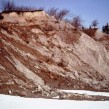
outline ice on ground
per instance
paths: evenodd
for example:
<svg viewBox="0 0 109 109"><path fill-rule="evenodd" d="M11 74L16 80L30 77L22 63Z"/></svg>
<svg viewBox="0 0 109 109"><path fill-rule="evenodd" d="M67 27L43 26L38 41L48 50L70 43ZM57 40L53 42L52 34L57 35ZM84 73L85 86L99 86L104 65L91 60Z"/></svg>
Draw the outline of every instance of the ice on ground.
<svg viewBox="0 0 109 109"><path fill-rule="evenodd" d="M67 93L76 93L81 94L94 95L105 96L109 96L109 92L96 92L92 91L80 90L60 90Z"/></svg>
<svg viewBox="0 0 109 109"><path fill-rule="evenodd" d="M0 98L0 108L3 109L109 109L109 101L95 101L97 102L93 101L82 101L66 100L58 100L50 99L34 98L27 98L12 96L6 95L2 95L1 93Z"/></svg>

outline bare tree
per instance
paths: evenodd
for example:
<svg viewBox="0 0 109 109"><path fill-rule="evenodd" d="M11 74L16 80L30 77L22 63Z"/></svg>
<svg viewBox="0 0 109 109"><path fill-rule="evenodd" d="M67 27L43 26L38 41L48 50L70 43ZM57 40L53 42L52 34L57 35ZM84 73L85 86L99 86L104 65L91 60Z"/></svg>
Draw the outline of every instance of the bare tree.
<svg viewBox="0 0 109 109"><path fill-rule="evenodd" d="M69 14L69 10L65 9L63 9L59 11L58 10L60 9L56 8L50 8L47 12L50 16L54 16L57 20L62 20Z"/></svg>
<svg viewBox="0 0 109 109"><path fill-rule="evenodd" d="M93 20L91 25L95 28L97 27L99 23L98 24L98 20Z"/></svg>
<svg viewBox="0 0 109 109"><path fill-rule="evenodd" d="M17 5L13 2L15 1L3 0L1 2L2 7L2 11L6 12L11 11L31 11L38 10L36 8L25 6L15 6Z"/></svg>
<svg viewBox="0 0 109 109"><path fill-rule="evenodd" d="M82 21L80 17L81 16L75 16L71 22L71 23L74 27L79 28L82 26Z"/></svg>
<svg viewBox="0 0 109 109"><path fill-rule="evenodd" d="M11 11L15 9L16 7L15 3L12 1L2 0L1 3L3 12L4 11Z"/></svg>
<svg viewBox="0 0 109 109"><path fill-rule="evenodd" d="M69 10L65 9L63 9L59 11L56 15L56 19L61 20L65 18L69 13Z"/></svg>
<svg viewBox="0 0 109 109"><path fill-rule="evenodd" d="M107 23L106 25L102 27L102 31L107 34L109 34L109 24Z"/></svg>
<svg viewBox="0 0 109 109"><path fill-rule="evenodd" d="M54 8L50 8L47 12L50 16L52 16L56 17L58 10L59 9L52 7Z"/></svg>

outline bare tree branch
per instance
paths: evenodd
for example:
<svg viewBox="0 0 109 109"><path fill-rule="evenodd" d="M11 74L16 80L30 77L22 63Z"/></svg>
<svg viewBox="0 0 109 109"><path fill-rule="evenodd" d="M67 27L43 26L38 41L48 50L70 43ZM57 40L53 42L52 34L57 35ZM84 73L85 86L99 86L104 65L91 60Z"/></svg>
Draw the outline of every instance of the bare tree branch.
<svg viewBox="0 0 109 109"><path fill-rule="evenodd" d="M74 27L78 28L82 26L82 21L80 17L81 16L75 16L71 22L71 23Z"/></svg>
<svg viewBox="0 0 109 109"><path fill-rule="evenodd" d="M58 12L58 8L53 8L55 7L51 8L46 12L51 16L53 16L58 20L63 20L65 17L66 16L69 14L69 10L63 9L59 11Z"/></svg>
<svg viewBox="0 0 109 109"><path fill-rule="evenodd" d="M57 13L56 18L56 19L61 20L65 18L65 16L66 16L69 14L69 10L63 9L64 10L61 10Z"/></svg>

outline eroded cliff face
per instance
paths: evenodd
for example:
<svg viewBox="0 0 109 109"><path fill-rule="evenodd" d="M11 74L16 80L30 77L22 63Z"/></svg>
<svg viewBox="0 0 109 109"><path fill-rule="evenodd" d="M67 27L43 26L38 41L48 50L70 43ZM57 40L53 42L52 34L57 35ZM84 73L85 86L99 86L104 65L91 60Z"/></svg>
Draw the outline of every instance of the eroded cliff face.
<svg viewBox="0 0 109 109"><path fill-rule="evenodd" d="M16 14L17 18L12 20L9 14L3 15L4 19L0 21L0 93L11 94L15 95L40 97L41 96L50 97L55 96L59 94L58 89L85 89L90 90L109 91L109 53L105 46L99 41L92 38L81 31L77 30L69 24L63 21L58 21L53 17L49 16L46 14L38 14L37 18L37 11L34 18L30 17L25 19L25 13L21 15ZM22 18L26 22L22 22ZM19 18L19 20L16 19Z"/></svg>

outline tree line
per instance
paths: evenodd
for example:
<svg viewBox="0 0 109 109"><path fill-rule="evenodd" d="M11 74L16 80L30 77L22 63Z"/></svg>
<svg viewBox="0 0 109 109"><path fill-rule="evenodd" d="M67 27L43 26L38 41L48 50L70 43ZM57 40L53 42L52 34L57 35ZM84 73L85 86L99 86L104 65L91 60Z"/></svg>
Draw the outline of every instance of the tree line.
<svg viewBox="0 0 109 109"><path fill-rule="evenodd" d="M107 34L109 34L109 24L108 23L102 27L102 31Z"/></svg>
<svg viewBox="0 0 109 109"><path fill-rule="evenodd" d="M64 21L68 22L75 27L78 28L84 29L85 28L82 23L83 23L83 21L80 16L75 16L71 19L70 20L68 19L67 18L68 15L70 15L70 11L66 9L59 10L58 8L53 8L55 7L51 8L46 11L48 14L48 15L53 16L58 20L66 20ZM38 8L23 6L18 6L13 2L15 1L3 0L0 2L1 4L1 10L4 12L18 11L22 11L20 12L25 11L31 11L40 10L44 10L44 8L42 7ZM97 21L96 19L92 21L90 27L89 25L89 29L93 29L97 28L99 23L98 20ZM109 34L109 27L108 23L102 27L102 31L107 34Z"/></svg>

